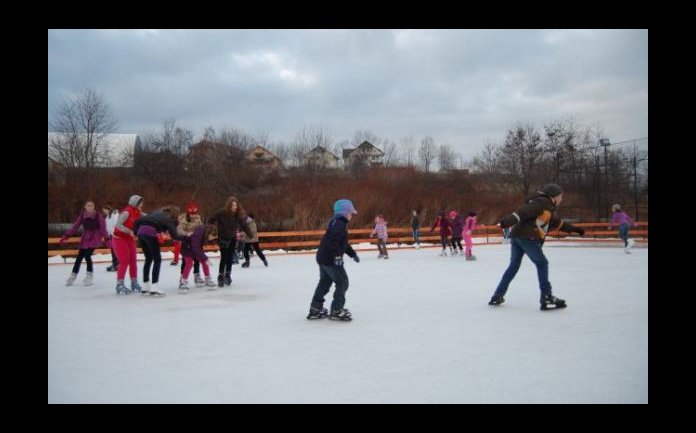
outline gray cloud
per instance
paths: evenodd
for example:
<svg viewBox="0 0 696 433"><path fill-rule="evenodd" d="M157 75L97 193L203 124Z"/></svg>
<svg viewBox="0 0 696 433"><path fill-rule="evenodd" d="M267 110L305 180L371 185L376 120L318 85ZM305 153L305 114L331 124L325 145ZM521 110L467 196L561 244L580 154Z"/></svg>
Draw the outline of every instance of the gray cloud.
<svg viewBox="0 0 696 433"><path fill-rule="evenodd" d="M304 124L325 124L338 140L349 138L355 129L370 129L380 136L396 140L410 134L418 138L430 134L440 143L447 142L468 158L478 152L487 140L501 140L506 129L518 120L541 124L550 118L572 115L582 124L600 123L613 141L647 135L648 69L648 30L188 30L48 30L48 119L63 96L90 86L105 94L119 119L119 133L139 132L158 127L164 118L175 117L179 123L199 131L206 126L243 128L251 132L265 130L274 139L291 139Z"/></svg>

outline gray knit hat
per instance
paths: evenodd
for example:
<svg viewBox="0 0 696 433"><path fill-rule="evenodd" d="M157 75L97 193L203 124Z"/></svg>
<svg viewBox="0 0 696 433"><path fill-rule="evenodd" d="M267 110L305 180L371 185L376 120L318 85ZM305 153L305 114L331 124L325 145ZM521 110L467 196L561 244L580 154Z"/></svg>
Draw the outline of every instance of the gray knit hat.
<svg viewBox="0 0 696 433"><path fill-rule="evenodd" d="M138 195L133 195L129 198L128 203L128 204L134 207L137 207L140 202L142 201L142 197Z"/></svg>

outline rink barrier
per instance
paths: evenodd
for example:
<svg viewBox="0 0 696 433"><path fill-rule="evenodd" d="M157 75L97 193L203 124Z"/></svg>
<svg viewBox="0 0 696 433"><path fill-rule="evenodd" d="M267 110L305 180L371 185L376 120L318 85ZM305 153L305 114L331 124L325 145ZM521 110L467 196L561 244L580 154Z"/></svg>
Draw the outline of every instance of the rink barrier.
<svg viewBox="0 0 696 433"><path fill-rule="evenodd" d="M585 228L585 235L580 239L578 235L555 231L549 232L545 242L575 242L581 244L600 243L604 244L622 243L618 236L618 228L607 231L609 223L573 223L573 225ZM260 246L263 250L317 248L325 230L258 232L259 239L266 238L299 238L303 240L290 240L284 241L275 239L267 242L260 242ZM78 256L79 237L71 237L61 246L59 237L48 237L48 257L61 256L65 259ZM478 225L471 237L477 239L476 246L501 244L503 231L496 225ZM388 248L393 249L414 248L411 227L389 227ZM369 243L375 245L373 248L361 248L356 251L369 251L376 250L376 237L368 238L373 229L349 229L349 244ZM630 236L639 244L647 244L648 238L648 222L638 222L629 232ZM440 237L437 233L438 229L431 233L427 228L419 230L422 235L419 238L421 242L433 242L435 245L422 245L422 248L440 248ZM204 246L205 251L215 252L219 250L214 241ZM165 235L164 251L173 249L171 239ZM110 254L110 248L97 248L93 254ZM289 251L294 254L309 254L315 251ZM70 244L73 248L61 248ZM356 235L367 235L363 237L355 238ZM141 248L137 248L138 253L142 253ZM317 238L309 240L305 238ZM270 251L270 255L275 255Z"/></svg>

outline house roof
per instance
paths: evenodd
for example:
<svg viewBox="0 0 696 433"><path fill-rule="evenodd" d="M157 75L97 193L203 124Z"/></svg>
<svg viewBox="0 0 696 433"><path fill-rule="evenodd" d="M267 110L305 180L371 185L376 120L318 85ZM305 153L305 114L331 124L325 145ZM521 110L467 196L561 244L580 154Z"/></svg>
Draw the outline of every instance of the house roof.
<svg viewBox="0 0 696 433"><path fill-rule="evenodd" d="M310 157L316 154L328 154L337 160L339 159L336 155L321 146L317 146L311 150L306 154L305 153L304 157Z"/></svg>

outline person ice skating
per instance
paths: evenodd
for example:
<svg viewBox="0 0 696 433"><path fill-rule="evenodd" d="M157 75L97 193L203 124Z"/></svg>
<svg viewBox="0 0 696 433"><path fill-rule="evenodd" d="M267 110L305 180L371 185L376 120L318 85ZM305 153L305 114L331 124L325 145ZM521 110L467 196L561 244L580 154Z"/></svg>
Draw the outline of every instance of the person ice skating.
<svg viewBox="0 0 696 433"><path fill-rule="evenodd" d="M452 210L449 214L449 221L452 226L451 251L453 257L457 256L457 248L460 256L464 256L463 248L461 242L462 238L462 234L464 226L464 222L463 217L456 212L456 210Z"/></svg>
<svg viewBox="0 0 696 433"><path fill-rule="evenodd" d="M83 282L85 286L93 285L93 265L91 257L94 250L99 247L108 240L108 235L105 222L103 215L95 210L95 205L93 201L87 201L79 214L72 227L66 231L60 241L61 245L70 237L77 233L78 229L82 226L83 230L79 245L79 252L73 266L71 274L66 283L66 286L72 286L78 275L83 258L86 261L87 269L85 278Z"/></svg>
<svg viewBox="0 0 696 433"><path fill-rule="evenodd" d="M116 294L127 294L133 291L140 292L142 289L137 280L137 258L136 235L133 230L135 221L142 216L143 198L138 195L133 195L129 198L127 206L121 210L115 227L112 242L113 247L116 252L118 258L119 264L117 271L117 277ZM125 274L128 269L131 280L131 288L125 287L124 280Z"/></svg>
<svg viewBox="0 0 696 433"><path fill-rule="evenodd" d="M450 228L450 224L447 218L446 218L444 210L438 210L437 217L430 230L432 233L436 227L440 227L440 237L441 241L442 249L440 256L447 257L447 252L446 250L449 243Z"/></svg>
<svg viewBox="0 0 696 433"><path fill-rule="evenodd" d="M412 235L414 239L415 245L415 249L420 249L419 234L420 224L420 220L418 216L418 212L415 210L412 211L412 216L410 224L411 224L412 231Z"/></svg>
<svg viewBox="0 0 696 433"><path fill-rule="evenodd" d="M252 235L246 223L246 215L241 205L236 197L230 196L227 200L224 207L212 215L208 221L211 224L216 224L218 229L218 243L221 255L219 264L218 287L231 286L231 270L233 261L236 254L236 249L238 230L241 228L251 239Z"/></svg>
<svg viewBox="0 0 696 433"><path fill-rule="evenodd" d="M463 233L463 237L465 242L466 248L465 255L466 253L466 260L476 260L476 256L472 255L472 245L473 247L472 236L473 232L476 228L476 211L471 210L467 213L467 217L464 223Z"/></svg>
<svg viewBox="0 0 696 433"><path fill-rule="evenodd" d="M208 290L214 290L216 286L210 275L209 265L209 261L204 251L203 247L216 227L210 224L206 225L202 224L200 216L193 214L191 218L193 223L192 225L193 229L189 237L182 241L182 255L184 264L184 268L182 272L179 287L179 293L185 294L189 292L188 277L195 261L202 267L205 278L204 285L199 285L196 281L196 287L208 286Z"/></svg>
<svg viewBox="0 0 696 433"><path fill-rule="evenodd" d="M114 229L118 220L119 213L117 209L114 209L110 206L107 205L102 207L102 212L104 216L106 225L106 229L109 236L107 242L108 247L111 251L112 261L112 265L105 269L109 272L113 272L117 271L119 262L113 246L113 235Z"/></svg>
<svg viewBox="0 0 696 433"><path fill-rule="evenodd" d="M187 234L181 234L177 231L176 224L179 213L179 208L175 206L169 205L163 207L156 211L141 217L134 222L134 231L138 237L139 243L145 257L145 262L143 268L143 279L144 287L142 291L143 295L155 297L158 296L164 296L165 292L160 289L158 285L161 265L161 248L159 239L159 235L166 231L173 240L181 241L186 239ZM150 270L152 266L152 281L150 281Z"/></svg>
<svg viewBox="0 0 696 433"><path fill-rule="evenodd" d="M629 237L629 228L635 225L633 221L621 208L621 204L614 204L612 207L613 214L611 223L609 227L609 230L618 225L620 238L624 241L624 250L626 254L630 254L632 246L634 245L634 240Z"/></svg>
<svg viewBox="0 0 696 433"><path fill-rule="evenodd" d="M499 223L502 228L511 227L511 256L510 263L488 305L499 305L505 301L504 297L512 280L518 272L522 259L526 253L536 266L541 293L540 300L540 306L541 310L566 307L566 301L553 296L551 285L548 279L548 261L543 253L542 248L547 232L552 229L559 229L567 233L575 232L584 236L584 229L564 222L555 215L556 208L560 205L563 195L561 187L553 183L545 185L542 191L538 191L527 199L526 203L515 212L504 217Z"/></svg>
<svg viewBox="0 0 696 433"><path fill-rule="evenodd" d="M352 321L352 313L344 307L345 303L345 294L349 285L348 277L344 267L343 257L345 253L356 262L360 261L358 256L349 244L347 226L353 215L358 213L351 200L342 199L335 202L333 209L334 214L320 243L316 258L319 267L320 277L312 299L308 319L320 319L328 316L330 320L345 321ZM324 307L325 296L334 282L336 287L334 292L330 315Z"/></svg>
<svg viewBox="0 0 696 433"><path fill-rule="evenodd" d="M375 226L372 232L369 237L377 236L377 244L379 252L378 259L380 258L389 259L388 252L386 244L388 239L387 223L383 215L378 215L375 219Z"/></svg>
<svg viewBox="0 0 696 433"><path fill-rule="evenodd" d="M186 212L179 215L177 229L181 233L191 234L197 226L203 224L202 220L199 214L199 208L196 202L189 202L186 206ZM194 258L193 262L194 278L194 283L196 287L202 287L206 284L200 274L200 263ZM178 246L180 254L182 246L182 242L178 241L174 241ZM185 261L181 260L181 273L183 273L185 266ZM175 260L177 253L175 250Z"/></svg>
<svg viewBox="0 0 696 433"><path fill-rule="evenodd" d="M266 267L268 266L267 260L259 246L258 232L253 213L249 213L246 220L247 225L252 235L250 238L245 236L244 241L243 254L245 261L242 265L243 268L248 268L250 265L250 251L253 249Z"/></svg>

